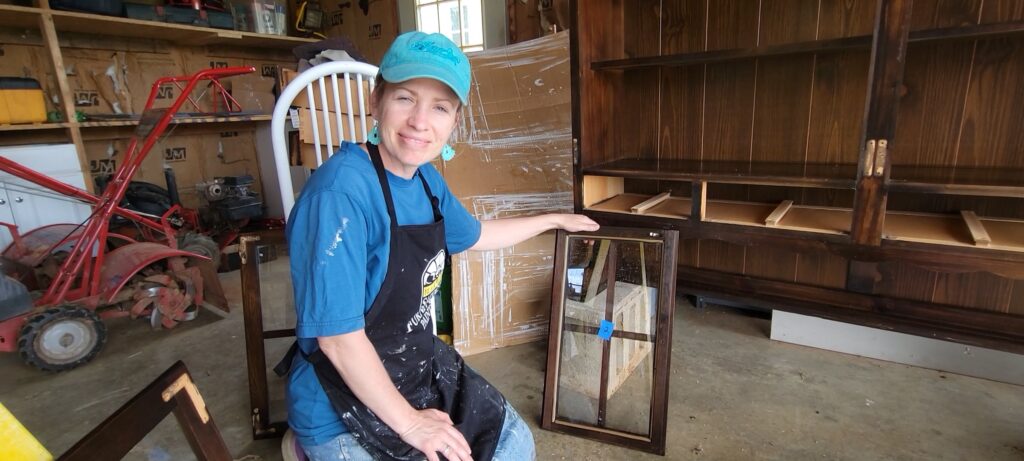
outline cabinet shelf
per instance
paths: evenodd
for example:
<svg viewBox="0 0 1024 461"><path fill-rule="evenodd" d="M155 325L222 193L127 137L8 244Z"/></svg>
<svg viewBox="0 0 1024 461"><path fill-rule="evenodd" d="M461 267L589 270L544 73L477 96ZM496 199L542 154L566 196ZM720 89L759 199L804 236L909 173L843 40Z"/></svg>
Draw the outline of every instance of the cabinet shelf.
<svg viewBox="0 0 1024 461"><path fill-rule="evenodd" d="M16 131L25 131L46 130L67 128L69 124L61 122L59 123L47 123L25 124L12 124L0 125L0 132L9 131L7 132Z"/></svg>
<svg viewBox="0 0 1024 461"><path fill-rule="evenodd" d="M286 49L290 49L297 45L316 42L314 39L210 28L181 24L167 23L85 13L5 5L0 5L0 26L34 28L38 26L38 17L45 11L51 15L58 32L73 32L123 37L158 39L186 45L232 45Z"/></svg>
<svg viewBox="0 0 1024 461"><path fill-rule="evenodd" d="M203 115L180 114L172 118L170 123L178 125L216 123L240 123L249 122L270 121L272 117L271 114L255 113L248 114L242 113L240 114L220 116ZM139 119L113 119L109 120L93 120L79 123L79 127L86 128L116 127L129 126L137 126L139 123Z"/></svg>
<svg viewBox="0 0 1024 461"><path fill-rule="evenodd" d="M633 159L621 159L589 167L582 168L582 174L589 175L610 176L643 179L677 181L703 181L717 183L847 189L854 189L857 172L857 164L814 164L770 162L720 161L675 160Z"/></svg>
<svg viewBox="0 0 1024 461"><path fill-rule="evenodd" d="M908 192L938 194L1008 197L1024 198L1024 169L1010 168L960 168L905 166L892 166L889 188L891 192Z"/></svg>
<svg viewBox="0 0 1024 461"><path fill-rule="evenodd" d="M590 64L593 71L607 70L621 70L692 65L749 59L753 58L812 53L831 52L855 49L870 49L872 37L866 35L831 39L809 41L748 48L739 48L622 59L595 61ZM990 24L920 30L909 33L909 42L914 43L940 40L985 38L1024 33L1024 20Z"/></svg>
<svg viewBox="0 0 1024 461"><path fill-rule="evenodd" d="M882 239L930 245L940 245L1020 252L1024 252L1024 220L1017 220L994 218L978 218L991 241L982 244L976 243L963 217L951 215L888 211L886 215ZM852 210L838 207L792 206L774 226L765 223L777 206L766 203L720 200L706 200L704 222L728 224L767 229L784 230L839 235L849 235L852 218ZM621 193L584 208L588 211L621 214L640 219L648 217L678 219L682 221L691 220L691 199L684 197L672 197L642 213L631 212L633 207L652 197L644 194Z"/></svg>

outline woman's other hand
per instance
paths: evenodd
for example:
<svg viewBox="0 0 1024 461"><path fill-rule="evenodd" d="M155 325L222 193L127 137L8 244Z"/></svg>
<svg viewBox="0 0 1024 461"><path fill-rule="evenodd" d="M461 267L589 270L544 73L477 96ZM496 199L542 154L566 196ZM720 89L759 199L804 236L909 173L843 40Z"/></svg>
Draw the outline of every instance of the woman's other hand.
<svg viewBox="0 0 1024 461"><path fill-rule="evenodd" d="M455 427L448 414L435 409L423 409L416 412L411 422L401 434L401 439L410 445L424 453L429 461L439 461L438 453L444 455L448 460L457 461L473 461L470 447L465 438Z"/></svg>

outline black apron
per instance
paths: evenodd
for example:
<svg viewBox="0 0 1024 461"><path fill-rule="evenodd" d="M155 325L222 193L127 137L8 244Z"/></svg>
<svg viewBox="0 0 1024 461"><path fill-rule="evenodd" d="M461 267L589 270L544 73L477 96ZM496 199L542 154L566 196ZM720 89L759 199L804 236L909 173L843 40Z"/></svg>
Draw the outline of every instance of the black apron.
<svg viewBox="0 0 1024 461"><path fill-rule="evenodd" d="M434 408L446 412L471 446L474 459L487 461L493 457L504 419L505 403L503 396L483 378L467 366L457 352L434 335L432 325L434 312L435 292L439 289L447 252L444 224L438 202L421 174L417 172L433 208L434 222L430 224L398 226L391 191L377 146L366 143L382 189L390 218L390 249L387 271L380 290L365 318L365 331L397 389L415 409ZM334 408L355 438L376 459L419 460L427 459L421 452L407 444L388 426L355 397L324 353L319 348L310 355L302 354L314 367L319 380ZM282 363L290 366L294 351L303 352L294 346Z"/></svg>

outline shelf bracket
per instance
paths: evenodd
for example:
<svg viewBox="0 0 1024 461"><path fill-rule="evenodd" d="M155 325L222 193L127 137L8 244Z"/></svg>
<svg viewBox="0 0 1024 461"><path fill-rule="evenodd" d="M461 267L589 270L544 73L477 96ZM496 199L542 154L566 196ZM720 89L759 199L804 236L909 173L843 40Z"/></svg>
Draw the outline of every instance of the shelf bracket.
<svg viewBox="0 0 1024 461"><path fill-rule="evenodd" d="M793 204L793 200L785 200L780 203L765 220L765 225L769 227L776 227L785 216L791 208Z"/></svg>
<svg viewBox="0 0 1024 461"><path fill-rule="evenodd" d="M967 227L976 246L987 247L991 244L991 239L983 223L973 211L966 210L962 210L961 215Z"/></svg>
<svg viewBox="0 0 1024 461"><path fill-rule="evenodd" d="M869 139L866 144L865 151L862 156L864 163L862 174L866 177L870 177L873 176L877 151L877 142L873 139Z"/></svg>
<svg viewBox="0 0 1024 461"><path fill-rule="evenodd" d="M669 199L672 193L670 192L664 192L631 207L631 213L644 214L651 208Z"/></svg>
<svg viewBox="0 0 1024 461"><path fill-rule="evenodd" d="M887 139L879 139L877 142L874 157L874 176L879 177L884 176L884 171L886 166L887 148Z"/></svg>

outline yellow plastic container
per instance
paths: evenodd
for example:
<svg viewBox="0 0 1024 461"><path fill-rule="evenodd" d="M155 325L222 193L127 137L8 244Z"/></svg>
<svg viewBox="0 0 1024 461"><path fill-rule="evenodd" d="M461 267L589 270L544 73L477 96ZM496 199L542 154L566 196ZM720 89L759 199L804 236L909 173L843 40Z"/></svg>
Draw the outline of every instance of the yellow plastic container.
<svg viewBox="0 0 1024 461"><path fill-rule="evenodd" d="M41 87L37 81L30 78L0 77L0 124L38 123L47 121L44 96Z"/></svg>

